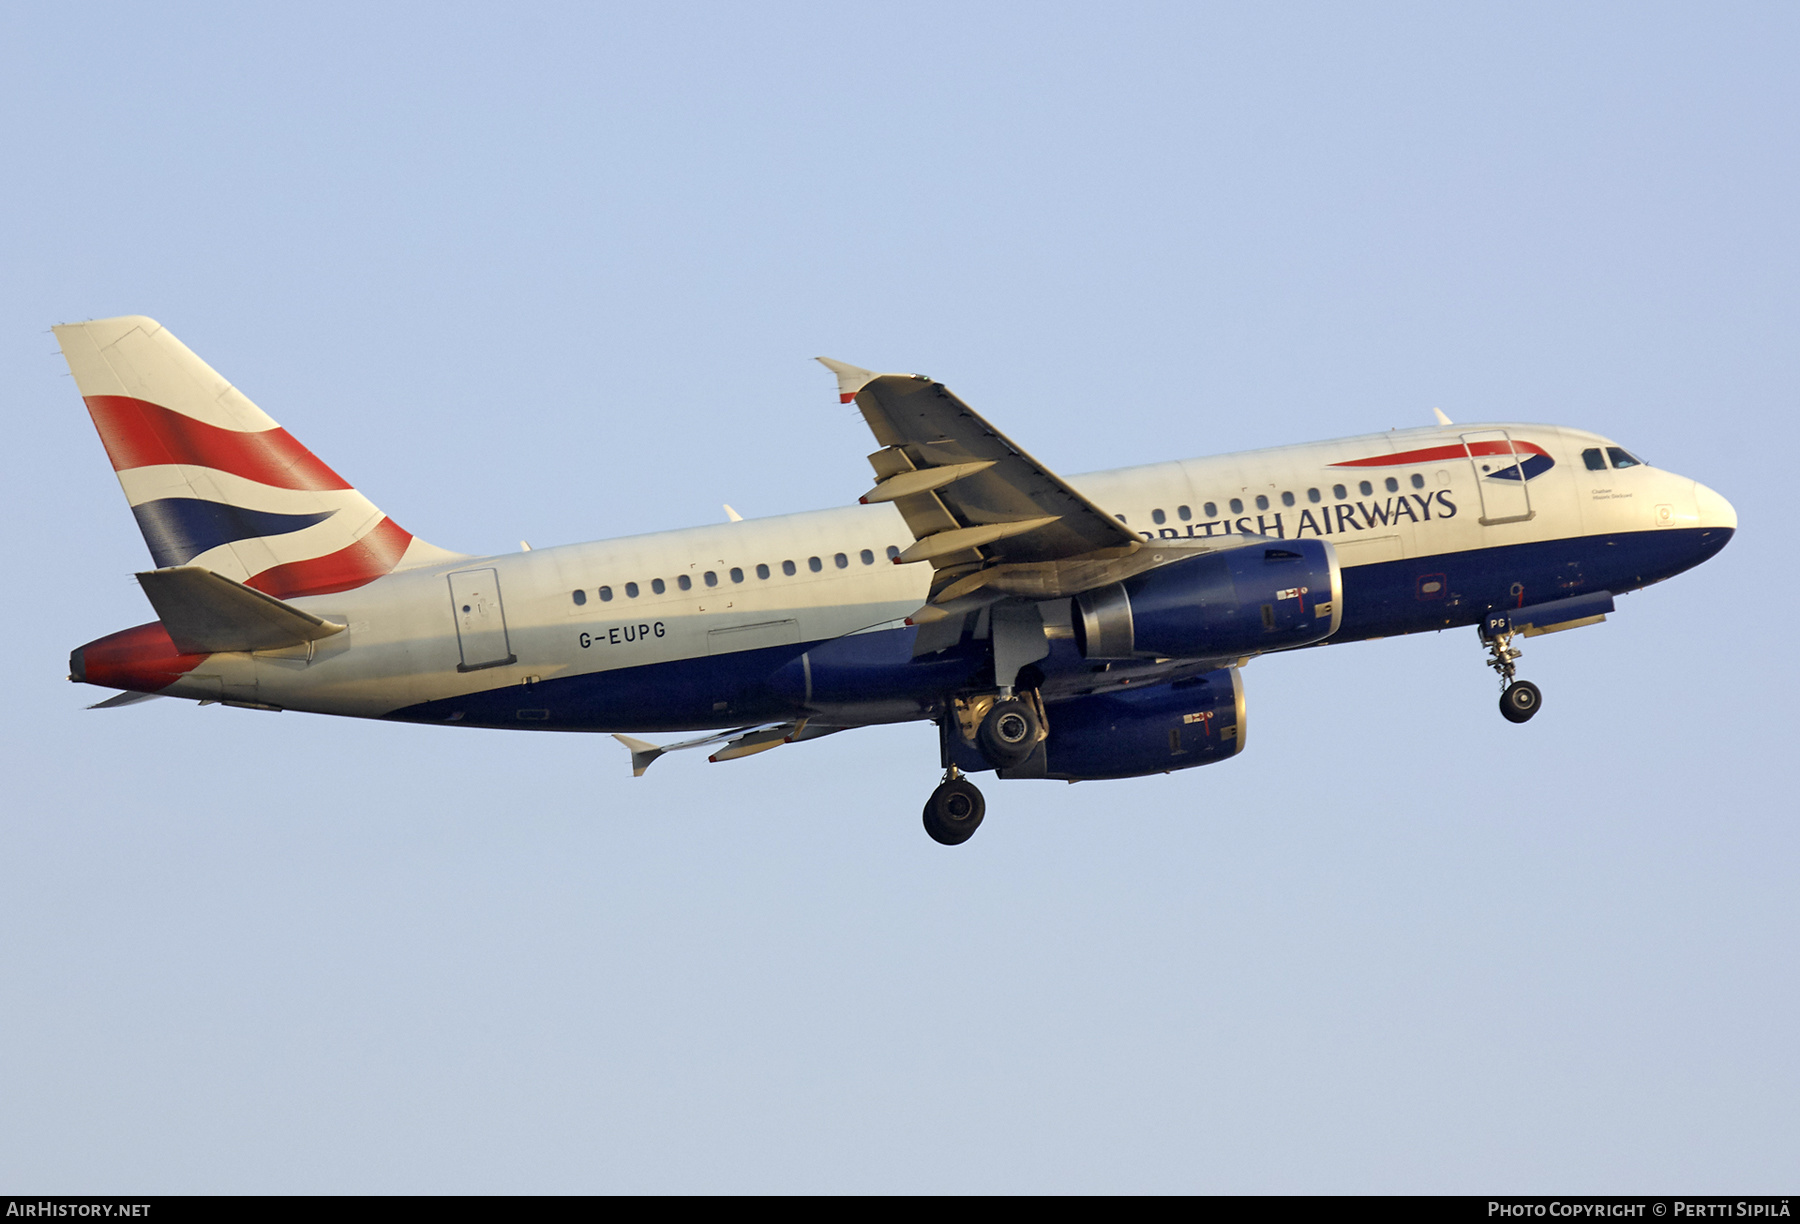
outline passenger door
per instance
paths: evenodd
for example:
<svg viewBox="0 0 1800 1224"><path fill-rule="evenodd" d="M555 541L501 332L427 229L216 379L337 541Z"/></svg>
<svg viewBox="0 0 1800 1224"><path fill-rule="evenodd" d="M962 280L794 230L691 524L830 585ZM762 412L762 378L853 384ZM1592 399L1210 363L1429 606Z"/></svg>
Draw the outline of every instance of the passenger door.
<svg viewBox="0 0 1800 1224"><path fill-rule="evenodd" d="M1530 495L1522 464L1528 453L1517 449L1506 430L1488 430L1461 435L1471 463L1482 506L1480 521L1484 526L1531 520L1534 515L1530 502Z"/></svg>
<svg viewBox="0 0 1800 1224"><path fill-rule="evenodd" d="M517 662L516 656L511 652L496 570L490 568L454 572L448 576L461 653L458 670L465 672Z"/></svg>

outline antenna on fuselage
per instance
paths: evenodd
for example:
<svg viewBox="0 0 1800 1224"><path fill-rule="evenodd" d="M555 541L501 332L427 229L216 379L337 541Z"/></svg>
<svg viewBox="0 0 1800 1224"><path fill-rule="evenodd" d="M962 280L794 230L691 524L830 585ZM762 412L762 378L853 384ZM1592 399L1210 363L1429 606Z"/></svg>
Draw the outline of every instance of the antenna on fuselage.
<svg viewBox="0 0 1800 1224"><path fill-rule="evenodd" d="M1434 407L1432 410L1438 426L1450 426L1454 423L1440 408Z"/></svg>

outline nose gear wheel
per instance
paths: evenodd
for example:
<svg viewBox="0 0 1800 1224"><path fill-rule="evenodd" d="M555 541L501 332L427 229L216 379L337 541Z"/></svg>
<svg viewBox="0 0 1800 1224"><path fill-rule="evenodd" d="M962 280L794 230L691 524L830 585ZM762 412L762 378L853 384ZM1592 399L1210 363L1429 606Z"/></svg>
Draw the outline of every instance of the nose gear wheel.
<svg viewBox="0 0 1800 1224"><path fill-rule="evenodd" d="M1535 684L1528 681L1515 681L1504 690L1500 699L1500 709L1503 716L1512 723L1524 723L1534 715L1541 704L1541 693Z"/></svg>
<svg viewBox="0 0 1800 1224"><path fill-rule="evenodd" d="M1494 614L1481 628L1481 637L1490 654L1488 664L1499 676L1504 689L1499 702L1501 714L1510 722L1520 725L1533 717L1542 704L1542 693L1534 683L1516 680L1516 662L1523 653L1511 644L1515 634L1510 621L1504 614Z"/></svg>

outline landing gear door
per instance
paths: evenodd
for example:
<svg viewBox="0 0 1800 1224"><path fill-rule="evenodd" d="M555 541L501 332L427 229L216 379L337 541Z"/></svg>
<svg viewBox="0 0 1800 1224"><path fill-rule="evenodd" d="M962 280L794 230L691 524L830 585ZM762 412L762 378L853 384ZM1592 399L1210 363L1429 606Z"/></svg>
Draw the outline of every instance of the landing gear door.
<svg viewBox="0 0 1800 1224"><path fill-rule="evenodd" d="M465 672L517 662L510 648L496 570L490 568L453 572L448 577L461 654L458 670Z"/></svg>
<svg viewBox="0 0 1800 1224"><path fill-rule="evenodd" d="M1508 432L1502 429L1462 434L1462 440L1471 463L1482 505L1481 524L1489 525L1526 521L1534 517L1523 463L1529 453L1516 447Z"/></svg>

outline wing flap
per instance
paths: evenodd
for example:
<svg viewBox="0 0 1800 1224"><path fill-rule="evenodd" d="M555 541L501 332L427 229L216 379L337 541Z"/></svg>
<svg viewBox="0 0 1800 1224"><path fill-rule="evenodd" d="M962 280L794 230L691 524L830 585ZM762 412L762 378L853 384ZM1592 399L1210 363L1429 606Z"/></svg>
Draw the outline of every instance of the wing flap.
<svg viewBox="0 0 1800 1224"><path fill-rule="evenodd" d="M957 554L1039 530L1057 521L1054 515L1036 518L944 530L918 539L895 559L900 563L908 563Z"/></svg>
<svg viewBox="0 0 1800 1224"><path fill-rule="evenodd" d="M932 491L987 470L995 465L996 461L989 460L973 463L948 465L941 467L900 472L879 481L875 487L859 499L862 504L894 501L910 495Z"/></svg>

